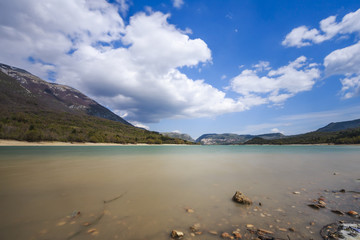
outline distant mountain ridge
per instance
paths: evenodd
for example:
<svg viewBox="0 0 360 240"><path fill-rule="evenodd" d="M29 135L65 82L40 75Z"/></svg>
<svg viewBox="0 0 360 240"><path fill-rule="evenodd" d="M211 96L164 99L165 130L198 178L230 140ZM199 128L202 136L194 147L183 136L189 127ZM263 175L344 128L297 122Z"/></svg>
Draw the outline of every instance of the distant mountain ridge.
<svg viewBox="0 0 360 240"><path fill-rule="evenodd" d="M360 128L360 119L356 119L358 120L347 121L339 122L333 122L329 124L324 127L318 129L316 132L333 132L350 129L355 128Z"/></svg>
<svg viewBox="0 0 360 240"><path fill-rule="evenodd" d="M0 72L14 79L16 79L25 92L21 93L24 97L28 97L37 104L39 108L55 111L61 111L78 114L82 114L82 113L107 119L120 122L132 126L131 124L95 101L91 99L79 91L69 86L52 83L47 82L33 75L25 70L0 63ZM17 103L12 101L13 105L17 105Z"/></svg>
<svg viewBox="0 0 360 240"><path fill-rule="evenodd" d="M254 138L247 141L243 144L273 144L277 145L286 144L360 144L360 119L356 119L356 120L331 123L315 131L291 136L286 136L285 138L277 139L266 139L259 137Z"/></svg>
<svg viewBox="0 0 360 240"><path fill-rule="evenodd" d="M286 136L280 133L273 133L257 135L241 135L229 133L219 134L211 133L213 134L204 134L197 139L195 141L204 145L222 145L237 144L241 144L252 139L256 137L259 137L263 139L278 139L283 138Z"/></svg>

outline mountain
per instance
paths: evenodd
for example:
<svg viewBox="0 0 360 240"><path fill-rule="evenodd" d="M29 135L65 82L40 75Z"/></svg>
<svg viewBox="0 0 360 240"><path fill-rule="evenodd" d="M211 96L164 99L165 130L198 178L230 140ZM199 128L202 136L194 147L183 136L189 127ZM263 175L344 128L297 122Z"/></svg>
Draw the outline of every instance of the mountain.
<svg viewBox="0 0 360 240"><path fill-rule="evenodd" d="M57 84L47 82L33 75L25 70L2 64L0 64L0 139L10 139L26 141L53 141L76 142L103 142L126 143L148 143L152 144L169 143L175 143L179 144L188 142L182 140L164 136L158 133L135 127L106 108L77 90L68 86Z"/></svg>
<svg viewBox="0 0 360 240"><path fill-rule="evenodd" d="M172 132L162 132L161 134L168 137L181 139L184 140L191 142L195 142L195 141L190 135L182 133Z"/></svg>
<svg viewBox="0 0 360 240"><path fill-rule="evenodd" d="M0 71L9 77L16 80L24 91L21 93L23 97L27 98L27 100L37 104L42 110L48 109L54 111L67 112L76 114L80 114L84 113L91 116L95 116L123 123L128 125L132 125L109 110L75 89L68 86L47 82L22 69L17 68L3 64L0 64ZM6 97L1 100L7 100L6 104L10 104L17 108L19 107L16 99L12 98L13 101ZM2 89L2 95L5 96L9 94ZM18 90L17 95L21 92ZM6 76L2 76L3 79Z"/></svg>
<svg viewBox="0 0 360 240"><path fill-rule="evenodd" d="M279 144L277 145L286 144L360 144L360 119L357 120L348 121L333 123L331 123L326 126L315 131L303 134L295 135L279 139L266 139L259 137L254 138L249 140L244 143L247 144Z"/></svg>
<svg viewBox="0 0 360 240"><path fill-rule="evenodd" d="M360 119L356 119L358 120L347 121L339 122L333 122L317 130L316 132L333 132L350 129L355 128L360 128Z"/></svg>
<svg viewBox="0 0 360 240"><path fill-rule="evenodd" d="M223 134L205 134L199 137L196 141L197 142L206 145L220 145L237 144L241 144L252 139L256 137L260 137L264 139L275 139L282 138L286 137L283 134L279 133L274 133L258 135L242 135L227 133Z"/></svg>

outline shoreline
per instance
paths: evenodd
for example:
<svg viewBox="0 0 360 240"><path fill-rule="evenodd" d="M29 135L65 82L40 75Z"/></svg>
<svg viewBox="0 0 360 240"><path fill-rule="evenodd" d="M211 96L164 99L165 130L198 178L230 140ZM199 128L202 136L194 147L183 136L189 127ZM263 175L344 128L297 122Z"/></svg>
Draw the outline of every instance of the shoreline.
<svg viewBox="0 0 360 240"><path fill-rule="evenodd" d="M101 143L83 142L85 143L77 142L71 142L49 141L33 142L14 140L0 139L0 146L222 146L220 145L199 145L177 144L154 144L138 143L134 144L106 143ZM360 144L342 144L338 145L334 144L289 144L285 146L360 146ZM232 145L235 146L279 146L281 145L263 144L252 144L248 145Z"/></svg>
<svg viewBox="0 0 360 240"><path fill-rule="evenodd" d="M0 146L150 146L150 144L144 144L140 143L136 144L128 144L108 143L96 143L86 142L82 143L78 142L68 142L50 141L32 142L13 140L8 140L0 139Z"/></svg>

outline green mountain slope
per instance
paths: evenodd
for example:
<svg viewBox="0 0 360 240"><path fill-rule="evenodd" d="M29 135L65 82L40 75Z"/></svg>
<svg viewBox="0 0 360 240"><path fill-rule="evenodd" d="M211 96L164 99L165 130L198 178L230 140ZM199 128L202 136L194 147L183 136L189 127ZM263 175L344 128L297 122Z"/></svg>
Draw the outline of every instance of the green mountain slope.
<svg viewBox="0 0 360 240"><path fill-rule="evenodd" d="M360 128L360 119L356 119L358 120L347 121L331 123L326 126L321 128L316 131L318 132L333 132L350 129L355 128Z"/></svg>
<svg viewBox="0 0 360 240"><path fill-rule="evenodd" d="M103 142L126 143L148 143L152 144L169 143L174 143L179 144L186 143L186 141L165 136L156 132L152 132L142 129L133 126L118 116L78 91L72 88L66 86L48 83L25 71L2 64L0 67L0 139L9 139L31 141L55 141L78 142Z"/></svg>

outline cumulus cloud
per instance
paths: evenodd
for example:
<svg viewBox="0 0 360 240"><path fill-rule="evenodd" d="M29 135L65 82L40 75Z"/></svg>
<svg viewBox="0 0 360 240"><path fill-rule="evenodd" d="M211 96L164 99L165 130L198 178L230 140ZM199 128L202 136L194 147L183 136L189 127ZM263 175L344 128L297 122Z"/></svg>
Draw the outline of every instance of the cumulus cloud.
<svg viewBox="0 0 360 240"><path fill-rule="evenodd" d="M119 38L124 30L124 24L123 19L119 16L117 7L105 1L84 0L74 1L70 0L54 1L36 1L20 0L16 1L0 1L0 40L1 48L0 61L28 68L43 77L47 74L38 70L42 68L35 68L25 60L30 57L34 60L42 64L53 65L57 63L58 59L69 51L73 51L84 45L91 45L97 42L106 42L110 43Z"/></svg>
<svg viewBox="0 0 360 240"><path fill-rule="evenodd" d="M106 1L84 0L74 1L70 0L52 1L19 0L19 1L2 1L0 9L0 42L1 48L0 61L27 69L45 79L50 70L57 82L72 86L84 92L136 125L149 122L156 122L165 118L179 118L210 117L225 113L247 110L249 106L238 100L226 97L225 93L201 80L193 80L180 71L180 67L196 67L200 64L205 64L211 61L211 51L203 40L196 38L191 40L188 29L184 31L167 22L171 15L158 12L138 13L131 17L127 26L117 11L127 10L124 5L112 4ZM128 1L119 1L127 5Z"/></svg>
<svg viewBox="0 0 360 240"><path fill-rule="evenodd" d="M306 26L301 26L293 29L285 38L282 42L282 45L289 47L300 47L307 46L320 43L330 39L334 37L338 34L348 34L356 32L360 32L360 8L357 11L349 13L343 17L341 21L339 22L336 21L336 16L330 16L327 18L320 21L320 28L319 30L315 28L310 29Z"/></svg>
<svg viewBox="0 0 360 240"><path fill-rule="evenodd" d="M327 76L334 75L344 75L346 78L341 79L342 87L340 94L346 99L354 97L359 95L360 91L360 42L359 42L351 46L336 50L327 55L324 60L325 72Z"/></svg>
<svg viewBox="0 0 360 240"><path fill-rule="evenodd" d="M311 90L316 81L320 76L320 72L316 65L312 65L308 63L306 57L302 56L285 66L283 66L275 70L271 70L268 62L261 62L253 66L256 69L245 69L239 75L232 79L230 85L232 90L242 95L242 102L249 103L252 105L258 105L266 103L278 104L282 104L284 101L300 92ZM266 70L267 74L261 74Z"/></svg>
<svg viewBox="0 0 360 240"><path fill-rule="evenodd" d="M183 6L184 2L183 0L172 0L173 4L174 7L179 9L180 8Z"/></svg>
<svg viewBox="0 0 360 240"><path fill-rule="evenodd" d="M360 8L357 11L346 14L338 23L335 16L330 16L327 18L320 21L320 29L310 29L305 26L301 26L294 29L286 36L282 43L284 46L293 47L299 47L308 46L314 44L318 44L333 38L338 35L345 37L350 34L355 33L360 33ZM340 93L345 100L359 95L360 83L359 85L360 71L360 41L352 45L341 49L334 50L324 58L325 75L328 77L334 75L342 75L345 77L340 80L342 87Z"/></svg>

